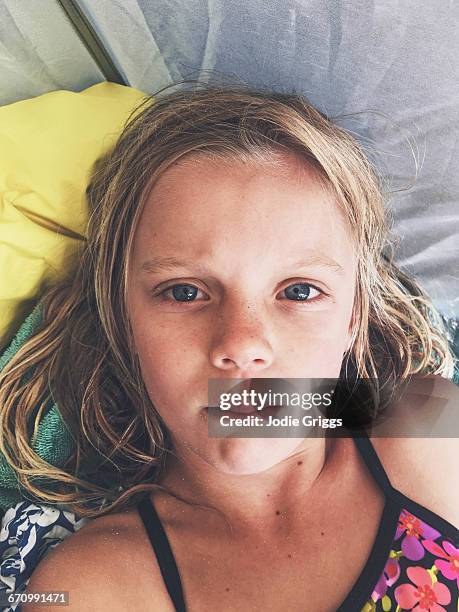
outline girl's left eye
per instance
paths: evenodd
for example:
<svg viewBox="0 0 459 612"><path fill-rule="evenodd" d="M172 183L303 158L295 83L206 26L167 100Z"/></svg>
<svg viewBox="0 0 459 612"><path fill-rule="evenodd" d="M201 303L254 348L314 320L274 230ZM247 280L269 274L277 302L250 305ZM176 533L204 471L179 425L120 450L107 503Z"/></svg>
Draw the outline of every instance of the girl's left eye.
<svg viewBox="0 0 459 612"><path fill-rule="evenodd" d="M282 290L290 301L308 303L320 301L325 296L324 292L309 283L302 282L298 282L288 286ZM169 287L156 294L163 301L177 303L184 303L196 301L195 299L200 289L190 284L177 284ZM312 292L316 292L317 295L309 299ZM170 291L173 297L168 296Z"/></svg>
<svg viewBox="0 0 459 612"><path fill-rule="evenodd" d="M302 282L298 282L288 286L283 290L288 297L288 299L293 299L294 301L307 302L314 302L318 301L324 297L324 293L311 284ZM311 292L311 290L316 292L318 294L313 299L309 299Z"/></svg>

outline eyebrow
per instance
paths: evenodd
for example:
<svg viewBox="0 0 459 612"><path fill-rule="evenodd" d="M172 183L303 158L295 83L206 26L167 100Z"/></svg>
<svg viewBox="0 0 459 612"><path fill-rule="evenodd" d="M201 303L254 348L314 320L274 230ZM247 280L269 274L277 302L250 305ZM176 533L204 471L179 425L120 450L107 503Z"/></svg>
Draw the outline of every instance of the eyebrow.
<svg viewBox="0 0 459 612"><path fill-rule="evenodd" d="M316 254L296 261L288 265L288 267L292 267L305 268L310 267L323 268L328 270L340 276L344 276L345 272L342 266L333 259L325 255L321 254Z"/></svg>
<svg viewBox="0 0 459 612"><path fill-rule="evenodd" d="M211 272L210 267L190 259L179 258L172 256L158 256L144 262L139 270L152 274L158 273L162 271L170 271L177 268L181 268L190 270L200 274L207 274ZM296 267L301 268L313 267L325 269L340 276L344 276L344 269L334 260L323 254L315 254L291 263L284 268Z"/></svg>
<svg viewBox="0 0 459 612"><path fill-rule="evenodd" d="M204 274L209 272L211 270L206 266L191 259L185 259L172 256L158 256L144 262L141 267L141 271L145 271L153 274L162 271L168 271L177 268L186 268Z"/></svg>

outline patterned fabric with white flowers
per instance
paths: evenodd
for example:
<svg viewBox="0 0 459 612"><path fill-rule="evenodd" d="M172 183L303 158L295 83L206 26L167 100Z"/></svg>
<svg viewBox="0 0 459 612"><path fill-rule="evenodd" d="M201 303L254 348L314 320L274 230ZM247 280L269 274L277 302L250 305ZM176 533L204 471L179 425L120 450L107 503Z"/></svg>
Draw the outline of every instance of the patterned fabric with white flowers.
<svg viewBox="0 0 459 612"><path fill-rule="evenodd" d="M371 595L361 612L397 612L407 610L418 612L440 612L459 611L459 542L445 536L407 510L402 508L399 518L394 540L384 570Z"/></svg>
<svg viewBox="0 0 459 612"><path fill-rule="evenodd" d="M62 540L75 532L87 523L88 519L79 519L71 512L61 510L54 507L32 504L28 502L22 502L7 510L2 520L0 535L0 592L5 593L15 592L20 593L24 592L33 571L47 551L59 544ZM1 609L5 612L20 611L20 606L16 604Z"/></svg>

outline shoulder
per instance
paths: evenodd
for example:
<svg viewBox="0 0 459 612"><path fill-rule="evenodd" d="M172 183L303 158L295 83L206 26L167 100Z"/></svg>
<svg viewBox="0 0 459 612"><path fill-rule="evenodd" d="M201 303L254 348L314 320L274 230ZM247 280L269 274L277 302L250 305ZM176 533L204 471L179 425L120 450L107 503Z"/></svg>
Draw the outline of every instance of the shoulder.
<svg viewBox="0 0 459 612"><path fill-rule="evenodd" d="M94 519L47 554L36 568L26 589L28 593L50 591L54 592L65 591L69 593L69 610L89 609L94 610L141 610L146 608L144 598L148 597L150 604L157 604L158 609L167 609L167 595L153 551L146 543L142 525L135 511L131 510ZM24 612L34 612L35 606L23 606ZM143 585L139 594L139 583ZM40 606L40 610L48 609Z"/></svg>
<svg viewBox="0 0 459 612"><path fill-rule="evenodd" d="M376 451L393 487L415 502L430 510L449 522L459 529L459 479L456 467L457 463L458 445L457 438L373 438L372 442Z"/></svg>
<svg viewBox="0 0 459 612"><path fill-rule="evenodd" d="M423 377L413 377L400 401L395 404L391 416L395 425L388 425L387 431L394 433L386 437L373 437L372 442L393 486L412 500L434 512L457 527L459 526L459 479L457 468L459 425L459 387L451 381L439 376L430 375ZM407 432L403 438L401 432Z"/></svg>

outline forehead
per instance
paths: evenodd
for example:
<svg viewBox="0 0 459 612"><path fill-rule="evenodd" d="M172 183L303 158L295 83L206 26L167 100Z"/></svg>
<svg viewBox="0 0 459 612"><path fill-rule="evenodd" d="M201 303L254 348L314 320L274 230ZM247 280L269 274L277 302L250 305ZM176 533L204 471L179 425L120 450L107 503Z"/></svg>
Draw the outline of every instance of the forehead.
<svg viewBox="0 0 459 612"><path fill-rule="evenodd" d="M352 250L352 242L348 224L333 197L313 168L292 153L276 155L271 161L216 160L205 156L191 157L178 162L165 171L154 186L145 204L137 229L134 244L134 251L164 250L171 251L179 249L186 255L194 256L209 249L213 251L225 247L235 255L242 250L247 256L253 252L281 254L291 249L322 250L346 259Z"/></svg>

